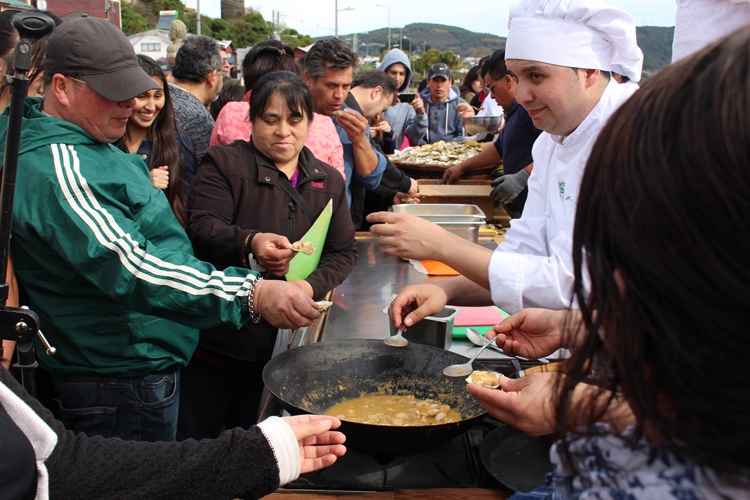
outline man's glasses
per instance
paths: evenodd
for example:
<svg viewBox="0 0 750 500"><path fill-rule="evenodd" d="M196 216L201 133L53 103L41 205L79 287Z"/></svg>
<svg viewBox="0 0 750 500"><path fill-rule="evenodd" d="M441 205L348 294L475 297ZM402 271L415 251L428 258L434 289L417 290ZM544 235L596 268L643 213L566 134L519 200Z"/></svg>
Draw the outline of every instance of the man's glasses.
<svg viewBox="0 0 750 500"><path fill-rule="evenodd" d="M495 82L488 86L485 86L485 90L487 94L491 94L493 91L493 87L498 83L496 80Z"/></svg>

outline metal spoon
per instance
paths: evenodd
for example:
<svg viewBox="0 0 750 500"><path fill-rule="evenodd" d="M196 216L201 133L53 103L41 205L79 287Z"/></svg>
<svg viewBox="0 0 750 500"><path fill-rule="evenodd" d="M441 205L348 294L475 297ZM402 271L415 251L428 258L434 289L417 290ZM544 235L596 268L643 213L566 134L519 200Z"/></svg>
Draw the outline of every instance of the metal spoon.
<svg viewBox="0 0 750 500"><path fill-rule="evenodd" d="M470 327L466 327L466 336L469 341L476 345L481 347L490 342L481 334L476 330ZM515 355L517 356L510 355L505 353L502 348L496 345L492 345L493 350L495 350L504 354L507 356L514 357L523 361L528 361L531 359L524 357ZM549 360L545 358L541 358L537 360L543 364L549 363Z"/></svg>
<svg viewBox="0 0 750 500"><path fill-rule="evenodd" d="M468 362L461 364L450 365L443 370L444 375L451 377L462 377L470 375L473 371L473 363L481 353L485 349L491 345L494 344L496 337L489 342L484 345L480 349Z"/></svg>
<svg viewBox="0 0 750 500"><path fill-rule="evenodd" d="M397 347L403 347L408 344L408 340L403 337L402 334L405 329L405 325L402 323L397 332L396 335L386 337L384 340L384 343L390 346Z"/></svg>

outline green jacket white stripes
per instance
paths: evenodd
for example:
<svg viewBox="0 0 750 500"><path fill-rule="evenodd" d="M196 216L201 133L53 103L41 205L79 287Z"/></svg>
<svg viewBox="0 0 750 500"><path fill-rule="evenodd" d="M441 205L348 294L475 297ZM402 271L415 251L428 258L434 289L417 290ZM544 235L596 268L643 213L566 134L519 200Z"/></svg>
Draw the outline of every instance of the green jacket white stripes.
<svg viewBox="0 0 750 500"><path fill-rule="evenodd" d="M24 115L14 211L11 253L19 280L29 295L31 308L40 315L44 333L59 352L51 358L40 347L40 363L54 373L65 374L136 377L188 362L198 341L198 329L230 324L238 328L247 321L247 294L257 278L256 272L240 268L230 268L220 271L194 257L189 240L175 218L164 194L153 186L146 166L139 156L124 153L115 147L96 141L80 127L40 112L40 99L27 99ZM0 143L4 144L8 122L7 113L0 117Z"/></svg>

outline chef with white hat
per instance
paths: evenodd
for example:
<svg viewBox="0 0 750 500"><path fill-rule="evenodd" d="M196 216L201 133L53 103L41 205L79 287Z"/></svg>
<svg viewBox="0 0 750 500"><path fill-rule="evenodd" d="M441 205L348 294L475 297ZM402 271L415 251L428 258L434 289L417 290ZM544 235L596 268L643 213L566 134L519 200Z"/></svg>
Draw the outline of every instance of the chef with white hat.
<svg viewBox="0 0 750 500"><path fill-rule="evenodd" d="M404 319L407 327L425 316L439 312L446 303L458 305L496 305L512 313L529 306L563 310L571 305L573 278L572 237L578 189L585 164L598 133L613 111L635 91L641 74L643 55L637 45L634 20L624 11L595 0L520 0L511 5L505 63L518 81L516 101L527 110L536 127L544 130L533 147L534 170L528 182L529 192L522 218L513 221L503 243L494 252L447 233L423 221L397 214L378 213L368 216L369 222L388 222L370 227L386 253L406 258L439 260L459 271L462 276L428 285L409 287L393 301L391 308L395 323ZM621 85L609 77L611 71L627 76L631 83Z"/></svg>
<svg viewBox="0 0 750 500"><path fill-rule="evenodd" d="M638 87L634 84L621 85L609 77L612 71L628 77L632 83L640 80L643 55L636 42L636 32L632 17L624 11L595 0L521 0L510 6L509 33L506 45L506 64L517 80L516 100L527 110L536 127L544 131L537 140L532 151L534 170L528 182L529 193L522 218L512 221L504 242L493 254L489 264L489 282L493 302L506 310L516 311L524 307L566 308L571 305L573 270L571 254L574 219L580 181L586 161L601 128L610 116Z"/></svg>
<svg viewBox="0 0 750 500"><path fill-rule="evenodd" d="M596 0L519 0L511 6L508 37L506 45L506 66L517 79L516 101L527 110L536 127L544 130L535 143L532 152L535 167L528 181L529 193L522 218L513 221L503 243L494 252L450 234L419 218L380 212L368 216L369 222L386 222L370 227L387 254L416 259L436 259L456 269L463 275L449 280L407 287L391 302L390 313L397 327L403 320L407 328L428 315L437 313L448 303L458 305L496 305L512 313L528 306L562 310L571 306L573 289L572 236L579 187L585 164L600 130L615 110L636 91L644 57L637 45L634 21L626 12ZM501 390L492 390L470 383L469 390L494 416L536 435L555 432L554 412L550 411L555 377L550 373L549 383L537 378L533 384L526 379L513 380L504 378ZM609 76L612 71L627 76L632 83L619 84Z"/></svg>

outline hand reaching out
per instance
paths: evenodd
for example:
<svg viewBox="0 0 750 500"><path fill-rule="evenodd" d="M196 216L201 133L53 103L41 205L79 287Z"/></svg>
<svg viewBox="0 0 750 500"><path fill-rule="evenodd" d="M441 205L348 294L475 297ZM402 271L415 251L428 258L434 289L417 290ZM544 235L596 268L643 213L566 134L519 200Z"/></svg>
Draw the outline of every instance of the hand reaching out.
<svg viewBox="0 0 750 500"><path fill-rule="evenodd" d="M301 415L282 418L290 425L296 436L299 444L301 473L306 473L322 469L331 465L340 457L346 453L346 449L343 444L346 438L342 433L333 430L341 425L340 420L334 417L319 415Z"/></svg>

